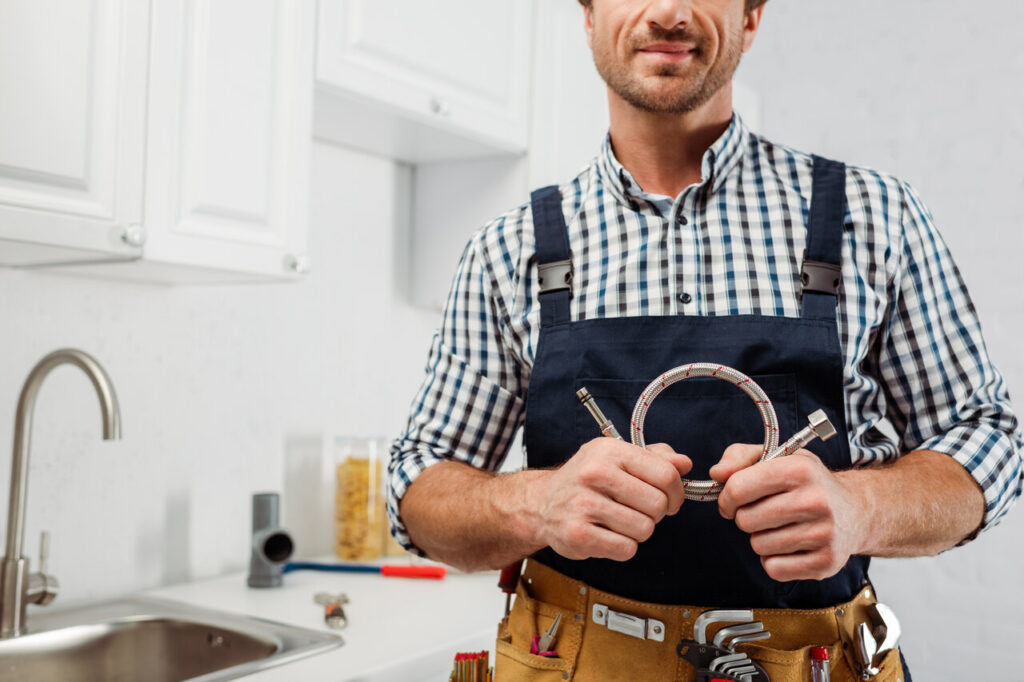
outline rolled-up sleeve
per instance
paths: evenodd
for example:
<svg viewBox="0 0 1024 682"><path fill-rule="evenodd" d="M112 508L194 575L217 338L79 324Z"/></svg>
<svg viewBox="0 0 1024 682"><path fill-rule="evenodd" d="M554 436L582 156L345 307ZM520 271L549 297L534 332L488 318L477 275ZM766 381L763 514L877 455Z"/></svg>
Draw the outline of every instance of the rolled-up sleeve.
<svg viewBox="0 0 1024 682"><path fill-rule="evenodd" d="M507 320L496 273L487 256L487 236L501 227L493 224L473 238L464 252L451 287L443 315L443 324L434 337L429 353L423 382L413 401L405 432L392 443L389 464L387 506L392 535L410 552L422 554L412 543L399 512L401 500L410 486L423 471L440 462L461 462L490 472L499 469L522 422L525 402L523 370L515 355L509 351L503 335Z"/></svg>
<svg viewBox="0 0 1024 682"><path fill-rule="evenodd" d="M903 185L902 247L899 267L891 288L892 297L887 338L881 353L879 369L891 398L888 417L901 436L900 451L931 450L951 455L975 478L984 494L986 511L981 530L993 527L1010 509L1022 493L1022 468L1021 453L1024 442L1003 378L987 355L977 314L949 250L935 229L930 214L912 188Z"/></svg>

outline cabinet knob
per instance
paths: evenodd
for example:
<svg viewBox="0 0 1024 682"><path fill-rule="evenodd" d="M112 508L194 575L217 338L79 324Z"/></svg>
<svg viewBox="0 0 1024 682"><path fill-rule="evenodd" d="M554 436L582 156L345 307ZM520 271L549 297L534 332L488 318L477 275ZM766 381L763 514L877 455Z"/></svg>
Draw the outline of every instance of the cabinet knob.
<svg viewBox="0 0 1024 682"><path fill-rule="evenodd" d="M309 273L311 268L310 258L304 254L288 254L285 259L285 269L298 275L304 275Z"/></svg>
<svg viewBox="0 0 1024 682"><path fill-rule="evenodd" d="M439 116L445 117L450 115L451 109L447 100L436 96L431 98L430 103L430 108L433 113Z"/></svg>
<svg viewBox="0 0 1024 682"><path fill-rule="evenodd" d="M145 244L146 238L146 233L142 226L138 224L130 224L125 226L121 234L121 240L126 244L133 247L140 248Z"/></svg>

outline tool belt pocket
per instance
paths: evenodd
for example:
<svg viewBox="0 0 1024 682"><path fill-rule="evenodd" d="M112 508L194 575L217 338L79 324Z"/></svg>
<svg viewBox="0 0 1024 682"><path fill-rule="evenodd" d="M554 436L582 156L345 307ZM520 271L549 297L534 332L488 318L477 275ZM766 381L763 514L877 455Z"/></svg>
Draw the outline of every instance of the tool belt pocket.
<svg viewBox="0 0 1024 682"><path fill-rule="evenodd" d="M516 590L516 600L507 618L500 623L496 645L495 682L562 682L571 678L582 636L582 624L576 617L577 613L538 601L528 595L522 580ZM561 620L551 649L557 652L557 656L543 656L530 653L534 638L542 634L560 613Z"/></svg>
<svg viewBox="0 0 1024 682"><path fill-rule="evenodd" d="M883 658L879 669L879 673L870 679L874 682L905 682L907 678L903 669L901 657L898 649L892 649Z"/></svg>
<svg viewBox="0 0 1024 682"><path fill-rule="evenodd" d="M811 679L811 646L793 649L776 649L766 646L747 644L739 648L760 664L773 682L805 682ZM830 675L831 682L854 682L859 679L848 666L842 654L841 643L829 647Z"/></svg>
<svg viewBox="0 0 1024 682"><path fill-rule="evenodd" d="M570 667L568 663L558 658L547 658L530 654L528 650L519 649L510 641L505 641L499 637L496 644L495 674L494 678L495 682L564 682L571 677Z"/></svg>
<svg viewBox="0 0 1024 682"><path fill-rule="evenodd" d="M751 658L762 666L772 682L805 682L811 679L811 646L793 649L774 649L768 646L750 643L742 645L737 649L748 654ZM829 646L830 682L862 682L862 675L852 667L850 658L845 651L841 641ZM898 649L893 649L886 654L882 660L878 674L871 677L871 682L897 682L905 679Z"/></svg>

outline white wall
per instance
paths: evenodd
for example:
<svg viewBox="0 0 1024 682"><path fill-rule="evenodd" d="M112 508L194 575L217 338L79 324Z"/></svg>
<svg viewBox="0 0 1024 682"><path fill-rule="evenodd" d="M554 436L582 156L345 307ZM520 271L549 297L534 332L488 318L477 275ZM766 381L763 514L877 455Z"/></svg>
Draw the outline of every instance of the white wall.
<svg viewBox="0 0 1024 682"><path fill-rule="evenodd" d="M1024 150L1024 89L1024 54L1019 41L1024 5L1006 0L982 5L948 0L825 2L818 0L770 0L754 50L746 57L739 76L761 94L762 132L778 142L895 173L912 183L930 206L968 284L981 317L990 352L1005 375L1019 415L1024 409L1024 363L1019 340L1024 331L1023 272L1019 259L1024 247L1024 168L1019 159ZM916 680L1022 679L1024 624L1017 615L1024 611L1024 511L1017 509L1005 522L970 545L935 558L875 561L872 575L882 599L894 606L903 623L906 654Z"/></svg>
<svg viewBox="0 0 1024 682"><path fill-rule="evenodd" d="M48 350L73 345L94 354L111 374L122 405L124 439L116 443L101 442L98 401L87 379L75 368L59 368L45 381L37 403L29 483L25 554L35 557L40 528L52 531L51 570L63 583L58 605L237 570L248 566L250 495L259 490L281 490L286 437L326 430L349 435L395 435L403 425L409 402L419 384L436 314L419 312L404 303L409 168L318 142L312 158L311 244L314 271L302 284L164 289L0 268L0 315L4 353L0 368L0 443L11 443L17 393L31 366ZM10 450L5 444L0 451L0 504L6 505Z"/></svg>

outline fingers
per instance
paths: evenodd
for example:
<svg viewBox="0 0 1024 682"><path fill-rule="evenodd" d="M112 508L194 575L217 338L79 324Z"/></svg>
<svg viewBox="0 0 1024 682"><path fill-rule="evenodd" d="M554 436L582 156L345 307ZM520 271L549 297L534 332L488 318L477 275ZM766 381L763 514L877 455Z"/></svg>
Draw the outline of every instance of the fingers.
<svg viewBox="0 0 1024 682"><path fill-rule="evenodd" d="M649 444L646 449L650 452L658 455L666 459L674 466L681 477L686 475L692 470L692 461L688 456L675 452L669 445L662 443Z"/></svg>
<svg viewBox="0 0 1024 682"><path fill-rule="evenodd" d="M572 559L580 559L594 557L625 561L634 555L640 542L646 541L654 532L656 521L652 516L636 508L644 505L633 498L629 504L619 503L599 489L588 487L583 479L584 485L563 505L563 518L549 543L558 553ZM659 498L662 509L665 504L665 497L661 492L651 496L652 488L618 469L618 475L611 478L622 485L624 481L632 480L636 486L644 488L648 500L653 497ZM658 521L665 515L662 511L657 514Z"/></svg>
<svg viewBox="0 0 1024 682"><path fill-rule="evenodd" d="M791 524L774 529L752 534L750 540L752 548L757 554L763 557L767 557L819 550L832 544L835 534L834 528L829 523L810 523L806 524Z"/></svg>
<svg viewBox="0 0 1024 682"><path fill-rule="evenodd" d="M762 564L770 577L779 582L810 579L817 580L823 580L833 576L844 567L849 557L826 549L818 551L767 557L762 559Z"/></svg>
<svg viewBox="0 0 1024 682"><path fill-rule="evenodd" d="M564 471L575 478L568 483L581 485L585 489L598 492L613 501L646 514L655 522L660 521L666 514L677 510L681 495L678 491L682 486L675 468L662 458L622 441L602 438L575 457L564 467Z"/></svg>
<svg viewBox="0 0 1024 682"><path fill-rule="evenodd" d="M733 474L754 464L759 460L763 452L763 445L737 443L729 446L718 463L711 467L710 472L711 478L720 483L725 483Z"/></svg>
<svg viewBox="0 0 1024 682"><path fill-rule="evenodd" d="M665 445L655 445L648 451L616 439L598 438L587 443L568 461L542 480L544 489L537 495L543 506L540 515L543 524L537 534L557 552L569 558L598 557L625 560L633 556L639 543L648 540L663 517L677 512L685 498L680 472L689 472L691 461Z"/></svg>
<svg viewBox="0 0 1024 682"><path fill-rule="evenodd" d="M564 542L552 542L551 547L561 555L569 559L576 560L591 558L603 558L618 561L627 561L634 556L638 548L638 541L603 527L590 524L581 523L567 530Z"/></svg>
<svg viewBox="0 0 1024 682"><path fill-rule="evenodd" d="M690 459L684 455L676 453L666 444L654 444L645 450L637 450L623 459L623 467L626 472L659 491L665 498L666 504L654 518L659 521L663 516L677 513L685 498L685 492L681 478L682 472L688 472L692 466Z"/></svg>
<svg viewBox="0 0 1024 682"><path fill-rule="evenodd" d="M741 530L752 534L796 524L809 522L831 516L830 501L826 490L819 487L806 487L769 495L754 503L742 506L734 512L735 523Z"/></svg>
<svg viewBox="0 0 1024 682"><path fill-rule="evenodd" d="M719 500L720 511L725 518L734 518L739 529L750 534L751 548L759 555L768 575L778 581L805 579L821 580L835 575L854 554L861 553L863 544L859 520L864 517L857 498L812 452L801 450L787 457L765 462L733 473L726 482Z"/></svg>
<svg viewBox="0 0 1024 682"><path fill-rule="evenodd" d="M768 461L734 472L727 480L718 501L721 514L728 519L734 519L738 509L764 498L805 485L814 478L824 466L811 452L799 451L793 455Z"/></svg>
<svg viewBox="0 0 1024 682"><path fill-rule="evenodd" d="M651 517L644 513L622 504L611 504L598 507L590 519L592 524L603 527L613 532L626 537L638 543L645 541L650 538L654 531L656 523Z"/></svg>
<svg viewBox="0 0 1024 682"><path fill-rule="evenodd" d="M674 501L670 490L666 491L630 473L626 470L616 468L594 472L582 471L582 482L593 489L605 494L617 503L636 510L646 515L653 521L659 520L667 514L673 512Z"/></svg>

